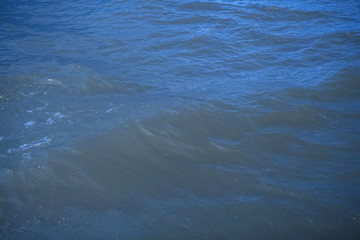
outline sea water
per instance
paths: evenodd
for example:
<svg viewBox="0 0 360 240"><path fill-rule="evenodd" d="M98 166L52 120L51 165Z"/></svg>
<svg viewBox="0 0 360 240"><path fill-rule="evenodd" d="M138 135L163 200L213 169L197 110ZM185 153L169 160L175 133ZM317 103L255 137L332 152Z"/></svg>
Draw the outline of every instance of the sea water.
<svg viewBox="0 0 360 240"><path fill-rule="evenodd" d="M0 7L0 239L360 239L360 2L355 0L231 1L150 0L146 1L2 0Z"/></svg>

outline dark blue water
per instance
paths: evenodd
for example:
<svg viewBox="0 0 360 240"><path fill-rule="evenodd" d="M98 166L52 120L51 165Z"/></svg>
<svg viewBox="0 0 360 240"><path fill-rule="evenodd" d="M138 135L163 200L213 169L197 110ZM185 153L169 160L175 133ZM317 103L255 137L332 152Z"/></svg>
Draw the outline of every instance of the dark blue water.
<svg viewBox="0 0 360 240"><path fill-rule="evenodd" d="M360 21L360 1L55 1L3 1L0 5L0 237L6 239L316 239L359 239L360 235Z"/></svg>

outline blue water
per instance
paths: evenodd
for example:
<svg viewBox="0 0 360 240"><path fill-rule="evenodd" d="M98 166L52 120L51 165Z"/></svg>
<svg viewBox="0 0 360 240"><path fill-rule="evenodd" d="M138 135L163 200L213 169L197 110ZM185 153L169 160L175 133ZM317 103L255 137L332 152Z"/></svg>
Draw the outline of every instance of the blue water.
<svg viewBox="0 0 360 240"><path fill-rule="evenodd" d="M0 238L7 239L316 239L358 239L360 235L360 149L360 1L122 1L2 1L0 6Z"/></svg>

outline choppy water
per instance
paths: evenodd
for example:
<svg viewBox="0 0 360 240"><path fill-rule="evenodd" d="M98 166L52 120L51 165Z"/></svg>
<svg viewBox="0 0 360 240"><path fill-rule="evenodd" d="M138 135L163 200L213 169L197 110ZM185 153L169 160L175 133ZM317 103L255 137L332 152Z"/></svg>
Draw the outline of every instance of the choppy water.
<svg viewBox="0 0 360 240"><path fill-rule="evenodd" d="M360 1L187 1L38 1L2 0L0 7L0 239L360 239Z"/></svg>

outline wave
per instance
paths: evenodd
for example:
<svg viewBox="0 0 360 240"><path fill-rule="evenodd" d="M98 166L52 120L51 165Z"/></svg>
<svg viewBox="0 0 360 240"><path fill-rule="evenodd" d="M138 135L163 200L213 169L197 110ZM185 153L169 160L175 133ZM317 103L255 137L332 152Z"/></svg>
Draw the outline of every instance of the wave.
<svg viewBox="0 0 360 240"><path fill-rule="evenodd" d="M262 103L267 107L243 108L216 100L209 101L205 104L191 106L168 110L159 115L141 120L131 120L105 134L87 138L68 149L52 153L45 162L37 161L23 168L1 171L2 207L3 233L20 236L21 232L30 234L40 227L49 234L71 235L74 230L66 226L75 220L80 228L87 227L78 221L84 217L97 218L101 216L107 221L112 218L118 221L135 220L131 228L144 227L143 236L160 236L167 233L164 229L175 228L187 237L194 233L198 225L183 225L189 222L203 221L209 224L208 220L225 217L226 221L234 220L237 224L228 227L235 235L245 236L237 227L252 216L258 222L263 216L256 211L264 211L264 204L274 206L273 210L266 209L265 217L280 222L296 233L299 228L288 224L287 216L296 216L297 222L310 232L316 227L320 236L328 236L322 225L327 216L329 203L337 202L336 214L342 216L353 215L350 209L357 209L352 194L356 189L346 185L349 192L345 193L343 202L335 196L344 183L335 181L332 177L352 172L356 164L356 151L350 152L356 142L357 134L353 135L353 144L348 133L344 135L336 129L332 132L329 110L309 105L294 107L292 102L274 103L269 94ZM337 232L351 221L343 220L331 225ZM346 176L350 182L359 179L357 175ZM234 215L224 215L223 208L228 208ZM266 222L263 227L268 231L273 228ZM299 214L304 208L308 209L307 214ZM279 209L285 214L277 218ZM121 228L122 234L132 234ZM322 220L309 222L309 218ZM245 211L248 207L255 211ZM215 230L222 227L216 224Z"/></svg>
<svg viewBox="0 0 360 240"><path fill-rule="evenodd" d="M4 54L0 61L0 238L9 239L129 239L267 239L356 238L359 234L359 136L360 130L359 93L358 2L350 0L345 3L324 0L320 2L228 1L98 1L94 5L82 0L59 3L14 0L11 4L2 4L0 50Z"/></svg>

